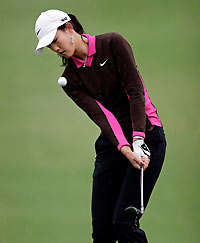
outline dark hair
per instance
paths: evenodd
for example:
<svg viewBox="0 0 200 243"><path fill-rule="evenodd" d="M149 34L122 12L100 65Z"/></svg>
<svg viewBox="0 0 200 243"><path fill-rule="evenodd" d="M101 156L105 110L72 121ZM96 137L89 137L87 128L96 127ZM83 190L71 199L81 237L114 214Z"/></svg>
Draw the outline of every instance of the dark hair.
<svg viewBox="0 0 200 243"><path fill-rule="evenodd" d="M72 25L74 29L77 33L81 35L82 34L84 33L83 27L82 26L76 17L77 16L71 15L73 14L68 14L71 19L71 21L69 21ZM63 65L61 66L66 66L68 63L68 59L65 57L61 57L62 59L62 63ZM64 24L59 27L58 28L58 29L63 30L66 28L66 24Z"/></svg>

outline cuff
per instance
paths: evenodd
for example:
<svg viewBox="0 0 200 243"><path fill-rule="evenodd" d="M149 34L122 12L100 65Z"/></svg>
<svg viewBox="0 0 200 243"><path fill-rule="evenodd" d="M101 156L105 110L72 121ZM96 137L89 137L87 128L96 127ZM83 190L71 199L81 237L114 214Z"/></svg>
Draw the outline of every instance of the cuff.
<svg viewBox="0 0 200 243"><path fill-rule="evenodd" d="M120 152L121 147L125 146L129 146L131 149L131 145L128 143L119 143L117 147Z"/></svg>
<svg viewBox="0 0 200 243"><path fill-rule="evenodd" d="M145 133L143 132L133 131L132 137L139 136L145 138Z"/></svg>

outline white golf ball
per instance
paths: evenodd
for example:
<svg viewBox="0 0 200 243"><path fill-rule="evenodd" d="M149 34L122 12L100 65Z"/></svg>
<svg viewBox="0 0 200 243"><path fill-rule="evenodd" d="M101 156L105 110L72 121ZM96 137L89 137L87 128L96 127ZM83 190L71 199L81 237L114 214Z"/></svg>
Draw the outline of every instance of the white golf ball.
<svg viewBox="0 0 200 243"><path fill-rule="evenodd" d="M60 85L62 87L66 86L67 82L67 79L64 77L60 77L58 80L58 85Z"/></svg>

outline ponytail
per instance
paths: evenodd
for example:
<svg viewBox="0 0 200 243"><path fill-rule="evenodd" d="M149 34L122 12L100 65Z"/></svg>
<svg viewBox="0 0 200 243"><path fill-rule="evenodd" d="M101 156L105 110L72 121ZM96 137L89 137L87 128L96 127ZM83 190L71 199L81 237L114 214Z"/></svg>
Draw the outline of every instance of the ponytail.
<svg viewBox="0 0 200 243"><path fill-rule="evenodd" d="M79 34L83 34L84 32L83 28L79 21L78 20L74 15L70 14L68 14L71 19L70 23L71 23L75 31Z"/></svg>

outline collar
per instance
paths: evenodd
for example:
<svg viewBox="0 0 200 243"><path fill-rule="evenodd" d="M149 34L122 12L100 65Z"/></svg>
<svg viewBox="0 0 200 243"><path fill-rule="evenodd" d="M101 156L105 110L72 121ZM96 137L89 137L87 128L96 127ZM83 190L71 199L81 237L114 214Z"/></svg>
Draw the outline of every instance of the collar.
<svg viewBox="0 0 200 243"><path fill-rule="evenodd" d="M88 56L87 60L85 64L85 66L91 67L92 62L93 58L93 56L96 52L96 45L95 47L96 37L94 36L92 36L88 34L83 34L80 36L83 36L87 38L88 40ZM79 68L84 64L84 60L76 58L75 56L72 56L72 58L77 67L78 68Z"/></svg>

